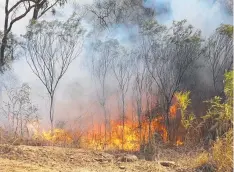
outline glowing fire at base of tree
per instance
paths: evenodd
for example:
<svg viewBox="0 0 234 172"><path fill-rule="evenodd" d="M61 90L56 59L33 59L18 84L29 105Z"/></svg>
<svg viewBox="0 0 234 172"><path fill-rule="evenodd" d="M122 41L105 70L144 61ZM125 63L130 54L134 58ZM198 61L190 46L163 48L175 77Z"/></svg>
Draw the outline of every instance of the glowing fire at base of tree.
<svg viewBox="0 0 234 172"><path fill-rule="evenodd" d="M181 137L177 137L176 142L176 146L179 146L184 144L184 142L183 142Z"/></svg>

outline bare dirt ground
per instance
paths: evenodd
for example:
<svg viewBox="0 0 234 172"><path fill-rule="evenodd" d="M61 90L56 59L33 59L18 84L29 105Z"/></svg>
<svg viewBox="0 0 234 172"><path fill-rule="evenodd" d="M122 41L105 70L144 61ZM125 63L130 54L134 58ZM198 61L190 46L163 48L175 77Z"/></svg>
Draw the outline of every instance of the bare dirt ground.
<svg viewBox="0 0 234 172"><path fill-rule="evenodd" d="M67 172L160 172L193 171L187 164L189 163L186 157L182 158L182 155L178 152L176 153L168 150L161 153L168 155L159 160L168 160L176 162L168 167L163 166L159 162L155 161L146 161L142 159L134 159L129 161L133 162L125 162L129 160L123 160L123 157L127 154L111 153L106 153L104 152L87 150L71 148L49 147L25 146L22 145L18 146L4 145L0 145L0 172Z"/></svg>

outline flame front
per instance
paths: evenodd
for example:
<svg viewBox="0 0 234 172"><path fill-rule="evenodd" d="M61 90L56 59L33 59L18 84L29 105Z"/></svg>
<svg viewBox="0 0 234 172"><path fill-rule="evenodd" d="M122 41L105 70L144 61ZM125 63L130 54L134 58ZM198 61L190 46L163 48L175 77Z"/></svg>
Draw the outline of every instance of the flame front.
<svg viewBox="0 0 234 172"><path fill-rule="evenodd" d="M110 130L107 134L106 142L105 139L104 125L99 125L93 126L93 128L84 133L80 138L80 146L84 148L102 150L100 149L116 150L135 151L139 151L141 143L148 143L149 139L152 138L154 133L157 132L161 135L163 140L166 141L167 139L167 133L166 129L162 123L162 117L154 119L150 122L146 120L142 121L141 135L140 132L139 127L137 122L126 121L124 127L120 121L111 121ZM34 135L34 139L43 140L44 142L48 142L54 144L62 143L63 144L70 144L75 141L74 135L69 132L62 129L55 128L53 132L49 131L37 132Z"/></svg>
<svg viewBox="0 0 234 172"><path fill-rule="evenodd" d="M41 139L41 140L55 144L59 143L66 144L78 143L80 147L91 149L95 149L99 150L103 149L114 150L137 151L140 150L141 145L146 145L150 140L154 139L155 133L159 133L163 142L168 142L168 134L166 126L162 116L155 117L151 120L145 115L143 115L141 121L129 120L131 118L127 118L123 124L121 120L114 120L110 121L105 132L105 125L96 123L88 128L83 132L76 130L78 131L69 132L63 129L59 129L55 128L53 132L49 131L43 131L40 135L38 131L34 134L34 138ZM170 108L170 120L176 120L177 114L177 103L174 103ZM174 144L178 146L183 145L182 136L177 136Z"/></svg>
<svg viewBox="0 0 234 172"><path fill-rule="evenodd" d="M108 137L105 142L105 136L104 127L105 126L101 125L98 127L93 127L96 128L100 128L98 129L91 130L84 134L82 138L82 146L85 147L99 149L103 149L105 148L109 150L117 150L136 151L140 149L141 142L148 143L150 137L151 139L154 132L159 132L165 142L167 139L167 133L166 129L162 123L162 118L156 118L150 122L146 120L142 122L141 134L140 136L140 132L139 127L137 122L127 121L125 123L124 128L120 121L111 121L110 130L111 131L107 133L107 137ZM149 131L150 129L151 127L151 131Z"/></svg>
<svg viewBox="0 0 234 172"><path fill-rule="evenodd" d="M62 129L57 129L57 128L53 130L53 131L52 133L49 129L49 131L44 131L40 134L41 133L37 132L34 134L34 139L43 140L43 141L47 141L54 144L54 143L58 143L69 144L73 142L73 140L72 135L68 132Z"/></svg>

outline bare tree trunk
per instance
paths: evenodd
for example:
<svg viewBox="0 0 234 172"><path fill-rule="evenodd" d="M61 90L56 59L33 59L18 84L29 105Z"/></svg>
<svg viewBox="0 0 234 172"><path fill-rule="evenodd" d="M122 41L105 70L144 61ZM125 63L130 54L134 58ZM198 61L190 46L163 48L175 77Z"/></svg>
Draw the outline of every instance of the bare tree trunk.
<svg viewBox="0 0 234 172"><path fill-rule="evenodd" d="M9 126L12 130L13 133L14 130L14 116L12 116L12 122L11 120L10 113L9 116L9 120L8 118L9 122Z"/></svg>
<svg viewBox="0 0 234 172"><path fill-rule="evenodd" d="M33 13L33 17L32 18L33 20L37 20L38 16L38 15L40 8L39 4L35 6Z"/></svg>
<svg viewBox="0 0 234 172"><path fill-rule="evenodd" d="M105 105L103 107L104 119L105 117L104 121L105 119L105 127L104 131L105 129L104 143L104 149L106 149L107 141L107 124L108 120L107 119L107 115Z"/></svg>
<svg viewBox="0 0 234 172"><path fill-rule="evenodd" d="M52 95L54 94L50 95L50 110L49 114L50 112L50 117L51 129L51 133L53 133L54 125L53 124L54 120L54 116L53 107L54 95Z"/></svg>
<svg viewBox="0 0 234 172"><path fill-rule="evenodd" d="M8 21L9 15L8 10L9 0L6 0L5 3L5 19L4 28L3 37L2 39L0 51L1 51L0 54L0 60L1 66L0 64L1 68L4 64L5 60L5 50L7 43L7 35ZM2 71L2 68L1 69Z"/></svg>
<svg viewBox="0 0 234 172"><path fill-rule="evenodd" d="M94 126L94 124L93 113L92 115L92 141L95 141Z"/></svg>
<svg viewBox="0 0 234 172"><path fill-rule="evenodd" d="M99 133L98 138L99 136L98 141L99 139L99 143L101 146L101 140L102 142L101 137L102 133L101 129L101 125L100 123L99 129Z"/></svg>
<svg viewBox="0 0 234 172"><path fill-rule="evenodd" d="M109 113L108 112L109 116L108 114L109 120L108 118L109 122L109 139L111 143L112 135L112 129L111 118L111 114Z"/></svg>
<svg viewBox="0 0 234 172"><path fill-rule="evenodd" d="M142 140L142 125L140 121L139 124L139 134L140 135L139 138L140 136L139 140L141 146Z"/></svg>
<svg viewBox="0 0 234 172"><path fill-rule="evenodd" d="M170 125L170 121L169 117L170 113L170 106L171 105L167 104L166 111L166 116L165 120L167 120L165 122L168 134L167 132L168 136L168 139L167 137L168 141L171 141L171 136Z"/></svg>
<svg viewBox="0 0 234 172"><path fill-rule="evenodd" d="M142 122L141 118L142 108L141 106L142 102L140 97L140 100L137 100L137 114L138 118L139 130L139 136L140 134L139 138L140 136L139 141L141 145L142 139Z"/></svg>
<svg viewBox="0 0 234 172"><path fill-rule="evenodd" d="M23 137L23 121L22 114L20 114L20 127L21 133L21 137Z"/></svg>
<svg viewBox="0 0 234 172"><path fill-rule="evenodd" d="M147 102L148 106L147 104L148 108L149 116L149 127L148 125L149 129L148 127L149 131L149 136L148 141L150 145L152 140L151 139L152 131L151 130L152 116L152 100L149 101L151 102Z"/></svg>
<svg viewBox="0 0 234 172"><path fill-rule="evenodd" d="M1 51L0 49L1 53L1 57L0 58L1 58L0 62L1 64L1 68L4 64L5 60L4 58L5 54L5 48L7 43L7 39L5 35L4 36L2 40L1 47ZM2 68L1 69L2 71Z"/></svg>
<svg viewBox="0 0 234 172"><path fill-rule="evenodd" d="M18 136L17 135L19 124L19 117L17 113L16 121L16 125L14 137Z"/></svg>
<svg viewBox="0 0 234 172"><path fill-rule="evenodd" d="M124 133L125 129L124 131L125 127L125 97L123 92L122 94L122 128L123 126L122 131L122 150L124 147Z"/></svg>
<svg viewBox="0 0 234 172"><path fill-rule="evenodd" d="M151 139L152 141L151 137L152 133L151 129L152 131L151 127L152 123L152 117L151 117L149 119L149 127L148 125L149 129L149 136L148 141L150 145L151 143ZM151 115L151 114L150 112L150 117Z"/></svg>

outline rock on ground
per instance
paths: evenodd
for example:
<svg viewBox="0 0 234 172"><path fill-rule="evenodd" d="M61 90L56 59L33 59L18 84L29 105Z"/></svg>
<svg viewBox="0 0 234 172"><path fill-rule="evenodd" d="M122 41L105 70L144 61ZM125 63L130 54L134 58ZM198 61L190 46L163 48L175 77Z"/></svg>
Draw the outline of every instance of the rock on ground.
<svg viewBox="0 0 234 172"><path fill-rule="evenodd" d="M125 155L119 157L118 160L122 162L133 162L138 160L137 156L129 154L125 154Z"/></svg>

